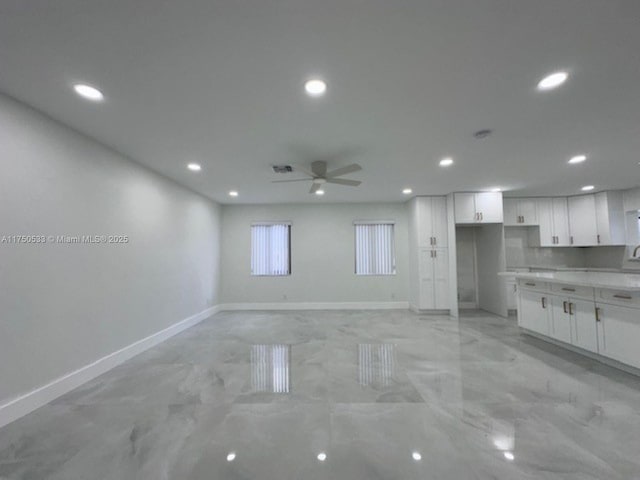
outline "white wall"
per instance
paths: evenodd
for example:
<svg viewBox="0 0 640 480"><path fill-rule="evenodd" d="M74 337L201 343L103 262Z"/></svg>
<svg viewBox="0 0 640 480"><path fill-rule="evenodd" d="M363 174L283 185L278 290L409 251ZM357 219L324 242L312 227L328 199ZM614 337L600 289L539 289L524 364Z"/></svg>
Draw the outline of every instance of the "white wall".
<svg viewBox="0 0 640 480"><path fill-rule="evenodd" d="M329 302L408 302L408 232L407 207L403 204L330 204L322 205L304 204L300 205L275 205L223 206L222 275L223 280L222 299L223 304L249 303L298 302L324 303ZM355 276L354 271L354 220L392 220L396 222L395 235L397 274L393 276ZM251 277L250 272L250 224L261 221L291 221L292 275L284 277ZM319 204L327 199L318 199Z"/></svg>
<svg viewBox="0 0 640 480"><path fill-rule="evenodd" d="M504 229L502 224L488 224L481 226L475 227L476 252L477 256L478 300L480 309L505 317L508 313L507 300L506 279L497 273L506 271L506 261L504 235Z"/></svg>
<svg viewBox="0 0 640 480"><path fill-rule="evenodd" d="M41 244L37 245L0 243L0 403L27 392L218 303L220 214L219 206L134 163L81 135L8 98L0 96L0 235L128 235L129 243L122 245Z"/></svg>

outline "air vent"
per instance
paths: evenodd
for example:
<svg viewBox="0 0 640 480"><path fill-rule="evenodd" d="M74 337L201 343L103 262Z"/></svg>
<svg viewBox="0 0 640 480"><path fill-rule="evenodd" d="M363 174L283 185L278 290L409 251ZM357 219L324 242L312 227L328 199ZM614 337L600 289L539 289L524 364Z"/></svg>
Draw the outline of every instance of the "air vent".
<svg viewBox="0 0 640 480"><path fill-rule="evenodd" d="M484 139L488 137L493 133L492 130L488 129L482 129L484 130L480 130L474 133L474 137L477 139Z"/></svg>
<svg viewBox="0 0 640 480"><path fill-rule="evenodd" d="M277 173L289 173L293 171L293 167L289 165L273 165L272 167L274 172Z"/></svg>

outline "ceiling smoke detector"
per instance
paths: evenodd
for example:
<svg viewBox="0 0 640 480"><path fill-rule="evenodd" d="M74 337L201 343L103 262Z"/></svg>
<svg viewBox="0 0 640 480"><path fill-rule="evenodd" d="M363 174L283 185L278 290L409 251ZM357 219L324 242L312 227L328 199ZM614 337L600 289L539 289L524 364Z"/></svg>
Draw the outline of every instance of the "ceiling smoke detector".
<svg viewBox="0 0 640 480"><path fill-rule="evenodd" d="M477 139L483 139L488 137L493 133L491 129L483 129L474 133L474 137Z"/></svg>
<svg viewBox="0 0 640 480"><path fill-rule="evenodd" d="M288 173L293 172L293 167L289 165L273 165L272 168L275 174L276 173Z"/></svg>

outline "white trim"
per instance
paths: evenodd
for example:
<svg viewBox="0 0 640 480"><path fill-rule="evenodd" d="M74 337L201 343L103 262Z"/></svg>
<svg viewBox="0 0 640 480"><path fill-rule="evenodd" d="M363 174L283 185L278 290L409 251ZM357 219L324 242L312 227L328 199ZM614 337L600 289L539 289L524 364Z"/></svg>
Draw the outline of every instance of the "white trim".
<svg viewBox="0 0 640 480"><path fill-rule="evenodd" d="M265 226L282 225L291 226L293 222L289 221L266 221L262 222L260 221L258 222L253 222L252 221L251 226Z"/></svg>
<svg viewBox="0 0 640 480"><path fill-rule="evenodd" d="M395 220L354 220L352 225L395 225Z"/></svg>
<svg viewBox="0 0 640 480"><path fill-rule="evenodd" d="M298 302L294 303L288 302L275 302L271 303L232 303L220 305L220 311L253 310L378 310L405 309L409 308L409 302Z"/></svg>
<svg viewBox="0 0 640 480"><path fill-rule="evenodd" d="M220 306L214 306L187 318L164 329L84 366L32 391L8 401L0 406L0 427L5 425L43 406L66 393L121 364L131 358L181 332L195 325L220 311Z"/></svg>

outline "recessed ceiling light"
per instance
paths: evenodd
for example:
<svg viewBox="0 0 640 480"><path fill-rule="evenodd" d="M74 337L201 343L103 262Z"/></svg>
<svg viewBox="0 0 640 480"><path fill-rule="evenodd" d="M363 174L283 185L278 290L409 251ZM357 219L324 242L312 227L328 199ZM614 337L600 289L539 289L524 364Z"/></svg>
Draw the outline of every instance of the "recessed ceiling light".
<svg viewBox="0 0 640 480"><path fill-rule="evenodd" d="M563 71L555 72L543 78L538 84L538 90L549 90L554 89L558 87L564 83L568 78L568 73Z"/></svg>
<svg viewBox="0 0 640 480"><path fill-rule="evenodd" d="M310 96L316 97L324 95L326 93L327 87L326 83L320 79L311 79L306 82L304 86L306 93Z"/></svg>
<svg viewBox="0 0 640 480"><path fill-rule="evenodd" d="M419 452L415 451L413 452L412 453L412 458L417 461L420 461L422 458L421 454Z"/></svg>
<svg viewBox="0 0 640 480"><path fill-rule="evenodd" d="M324 190L320 189L316 191L315 194L321 196L325 194Z"/></svg>
<svg viewBox="0 0 640 480"><path fill-rule="evenodd" d="M229 196L234 197L236 197L240 194L236 191L233 190L229 192Z"/></svg>
<svg viewBox="0 0 640 480"><path fill-rule="evenodd" d="M585 161L587 157L584 155L578 155L574 156L567 162L571 164L575 164L580 163Z"/></svg>
<svg viewBox="0 0 640 480"><path fill-rule="evenodd" d="M581 188L582 191L590 191L594 189L596 187L592 185L586 185Z"/></svg>
<svg viewBox="0 0 640 480"><path fill-rule="evenodd" d="M402 190L402 193L406 195L408 195L412 193L412 189L410 188L406 188Z"/></svg>
<svg viewBox="0 0 640 480"><path fill-rule="evenodd" d="M187 166L188 169L192 171L200 171L202 166L196 163L189 163Z"/></svg>
<svg viewBox="0 0 640 480"><path fill-rule="evenodd" d="M322 452L318 454L317 457L318 460L324 462L327 458L327 454L323 452Z"/></svg>
<svg viewBox="0 0 640 480"><path fill-rule="evenodd" d="M83 84L75 84L73 88L77 94L87 99L94 101L100 101L104 99L104 96L102 92L96 88L89 85Z"/></svg>
<svg viewBox="0 0 640 480"><path fill-rule="evenodd" d="M489 191L494 192L501 192L502 190L501 188L497 187L493 188Z"/></svg>
<svg viewBox="0 0 640 480"><path fill-rule="evenodd" d="M444 167L452 165L454 162L452 158L445 158L441 160L440 159L439 165Z"/></svg>
<svg viewBox="0 0 640 480"><path fill-rule="evenodd" d="M226 457L228 462L230 462L234 461L236 457L236 453L234 452L230 452Z"/></svg>
<svg viewBox="0 0 640 480"><path fill-rule="evenodd" d="M508 452L504 452L504 456L507 460L512 461L515 459L514 453L506 451Z"/></svg>

